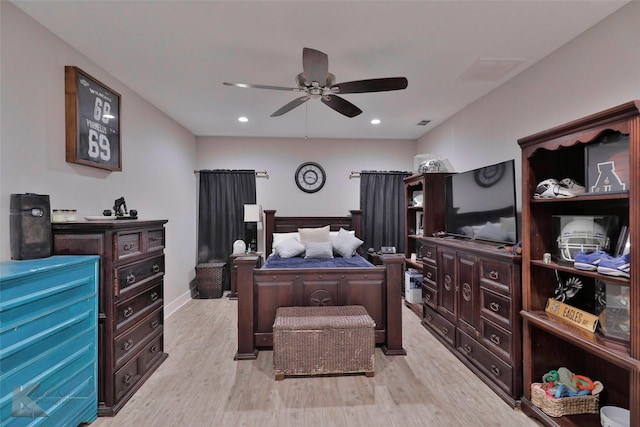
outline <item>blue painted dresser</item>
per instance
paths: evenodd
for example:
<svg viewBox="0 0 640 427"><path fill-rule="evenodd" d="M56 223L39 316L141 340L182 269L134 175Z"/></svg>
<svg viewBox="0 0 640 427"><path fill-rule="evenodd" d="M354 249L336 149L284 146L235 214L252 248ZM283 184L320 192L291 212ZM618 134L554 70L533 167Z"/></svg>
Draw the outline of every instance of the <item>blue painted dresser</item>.
<svg viewBox="0 0 640 427"><path fill-rule="evenodd" d="M0 262L0 426L23 426L28 425L73 426L94 421L97 416L97 322L98 256L54 256L35 260Z"/></svg>

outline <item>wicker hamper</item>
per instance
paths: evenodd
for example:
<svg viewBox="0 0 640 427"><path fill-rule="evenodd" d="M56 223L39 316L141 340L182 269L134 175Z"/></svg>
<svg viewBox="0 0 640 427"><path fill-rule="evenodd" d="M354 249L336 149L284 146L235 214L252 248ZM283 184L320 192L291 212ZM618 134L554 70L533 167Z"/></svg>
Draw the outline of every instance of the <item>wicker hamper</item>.
<svg viewBox="0 0 640 427"><path fill-rule="evenodd" d="M599 394L571 397L553 398L547 395L540 383L533 383L531 386L531 402L548 415L554 417L560 417L564 415L589 414L599 414Z"/></svg>
<svg viewBox="0 0 640 427"><path fill-rule="evenodd" d="M374 376L375 323L362 306L322 306L318 307L281 307L277 309L273 330L273 353L274 371L277 381L291 375L308 375L364 373L368 376Z"/></svg>
<svg viewBox="0 0 640 427"><path fill-rule="evenodd" d="M213 262L211 263L202 263L197 265L196 270L196 280L199 296L200 299L221 298L223 293L222 284L223 273L225 265L225 262Z"/></svg>

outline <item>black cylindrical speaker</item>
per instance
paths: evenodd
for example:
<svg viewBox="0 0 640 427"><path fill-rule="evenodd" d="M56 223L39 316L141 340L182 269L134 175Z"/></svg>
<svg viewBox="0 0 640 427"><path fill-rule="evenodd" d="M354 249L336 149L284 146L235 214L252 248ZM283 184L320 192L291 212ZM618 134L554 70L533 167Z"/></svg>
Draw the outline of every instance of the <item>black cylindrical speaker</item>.
<svg viewBox="0 0 640 427"><path fill-rule="evenodd" d="M11 194L10 201L10 238L11 258L15 260L23 260L49 257L52 253L52 238L49 195L41 195L30 193L24 194Z"/></svg>

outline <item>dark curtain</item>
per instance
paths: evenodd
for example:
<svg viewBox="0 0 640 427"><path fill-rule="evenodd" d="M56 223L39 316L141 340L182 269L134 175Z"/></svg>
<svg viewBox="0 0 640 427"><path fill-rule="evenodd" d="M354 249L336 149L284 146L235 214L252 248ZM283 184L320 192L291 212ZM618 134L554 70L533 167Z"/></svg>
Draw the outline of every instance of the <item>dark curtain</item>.
<svg viewBox="0 0 640 427"><path fill-rule="evenodd" d="M362 171L360 175L361 182L360 193L360 208L363 212L363 248L373 248L378 252L382 246L395 246L398 253L404 252L405 238L404 234L405 222L405 187L403 178L409 176L409 172L392 172Z"/></svg>
<svg viewBox="0 0 640 427"><path fill-rule="evenodd" d="M199 184L198 257L198 263L206 263L216 260L226 262L233 249L233 242L238 239L244 240L245 236L244 209L243 204L256 204L256 183L255 170L213 170L211 171L200 171Z"/></svg>

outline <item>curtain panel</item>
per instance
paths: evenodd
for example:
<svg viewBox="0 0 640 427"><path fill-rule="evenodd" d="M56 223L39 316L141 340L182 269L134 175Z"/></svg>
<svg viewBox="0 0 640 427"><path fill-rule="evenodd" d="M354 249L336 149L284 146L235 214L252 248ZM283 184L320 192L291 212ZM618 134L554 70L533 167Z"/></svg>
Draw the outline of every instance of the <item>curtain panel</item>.
<svg viewBox="0 0 640 427"><path fill-rule="evenodd" d="M198 263L204 263L216 261L226 261L233 250L233 242L238 239L245 240L244 204L256 204L256 179L254 170L211 170L209 171L200 171L199 176L198 235Z"/></svg>
<svg viewBox="0 0 640 427"><path fill-rule="evenodd" d="M372 171L361 171L360 176L361 181L360 194L360 208L363 212L363 248L373 248L378 252L382 246L395 246L398 253L404 252L405 238L404 232L405 226L405 185L403 179L411 173L394 171L390 172Z"/></svg>

